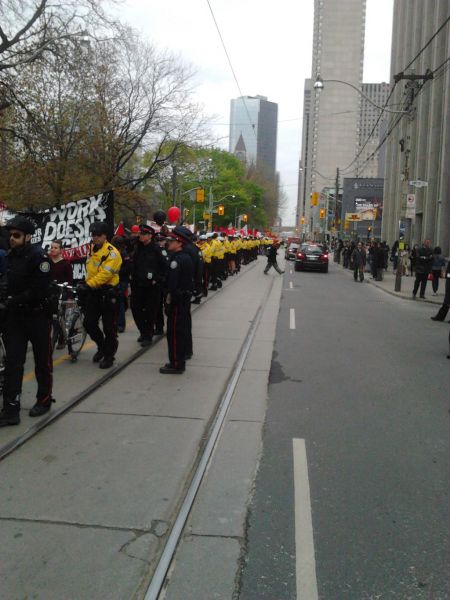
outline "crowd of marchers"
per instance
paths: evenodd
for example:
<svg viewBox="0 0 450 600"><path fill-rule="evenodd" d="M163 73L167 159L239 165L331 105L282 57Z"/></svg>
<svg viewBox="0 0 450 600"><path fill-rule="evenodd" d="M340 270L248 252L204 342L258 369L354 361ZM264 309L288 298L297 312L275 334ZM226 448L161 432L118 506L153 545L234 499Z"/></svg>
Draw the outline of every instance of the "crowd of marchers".
<svg viewBox="0 0 450 600"><path fill-rule="evenodd" d="M411 298L416 299L418 291L420 299L426 299L425 294L428 281L431 281L432 293L435 297L439 291L440 280L444 279L444 297L443 302L437 314L430 318L434 321L444 321L450 308L450 261L443 256L442 249L438 246L433 248L429 240L424 240L422 245L415 244L411 249L409 245L395 241L391 249L387 243L374 240L365 243L360 240L345 241L341 240L332 240L331 246L334 252L334 261L346 268L353 270L354 280L364 282L364 274L369 273L374 280L381 281L385 272L392 266L393 273L399 273L403 276L415 277ZM449 354L446 358L450 358L450 333L449 336Z"/></svg>
<svg viewBox="0 0 450 600"><path fill-rule="evenodd" d="M50 410L52 404L53 370L51 335L52 320L62 289L75 295L84 315L84 326L97 348L91 360L104 370L113 366L119 343L119 335L126 330L125 312L130 307L139 335L137 341L144 347L152 345L154 336L166 333L169 361L158 370L164 374L183 374L187 362L193 356L191 303L199 303L212 290L219 290L227 278L238 274L242 267L254 261L271 241L242 235L199 232L197 236L186 225L167 226L164 212L157 211L154 222L134 225L128 233L123 229L109 240L107 223L93 222L90 227L91 243L86 262L86 276L84 281L73 287L71 263L64 258L62 241L54 241L47 255L39 245L30 243L35 230L33 222L22 216L16 216L2 229L0 239L0 281L1 297L0 312L1 330L5 351L5 363L3 385L3 407L0 413L0 427L20 424L20 405L27 346L30 341L33 351L37 387L36 402L28 414L33 417L41 416Z"/></svg>

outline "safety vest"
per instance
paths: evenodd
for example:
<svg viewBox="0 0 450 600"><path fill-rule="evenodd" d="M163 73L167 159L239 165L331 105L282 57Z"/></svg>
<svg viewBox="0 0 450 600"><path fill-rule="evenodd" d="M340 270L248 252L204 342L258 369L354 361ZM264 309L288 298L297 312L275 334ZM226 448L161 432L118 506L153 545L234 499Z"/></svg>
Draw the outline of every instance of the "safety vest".
<svg viewBox="0 0 450 600"><path fill-rule="evenodd" d="M122 262L120 252L113 246L109 242L105 241L101 248L94 252L94 246L91 246L91 252L86 262L86 282L88 286L95 289L105 285L116 286L119 282L119 273Z"/></svg>

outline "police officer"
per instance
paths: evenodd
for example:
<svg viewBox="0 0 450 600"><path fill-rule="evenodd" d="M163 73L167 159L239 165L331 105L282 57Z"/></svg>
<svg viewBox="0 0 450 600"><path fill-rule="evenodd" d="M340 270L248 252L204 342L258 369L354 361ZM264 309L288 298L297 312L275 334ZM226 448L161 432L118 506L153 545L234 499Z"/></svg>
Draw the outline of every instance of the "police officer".
<svg viewBox="0 0 450 600"><path fill-rule="evenodd" d="M3 392L3 408L0 414L0 426L16 425L20 423L20 399L28 340L32 345L35 364L35 373L38 386L36 403L29 412L30 417L41 416L50 410L52 400L52 352L50 338L51 312L49 304L50 268L50 261L40 246L31 244L31 239L36 227L28 218L17 216L8 222L6 227L10 236L10 249L8 253L6 314L3 331L3 337L6 353Z"/></svg>
<svg viewBox="0 0 450 600"><path fill-rule="evenodd" d="M92 242L89 255L86 262L86 283L79 287L80 294L85 310L84 325L88 334L97 345L97 350L92 359L102 369L110 368L113 364L118 345L117 332L117 322L119 306L119 273L122 261L119 251L107 241L108 228L106 223L100 222L93 222L90 227ZM99 326L99 319L102 318L103 333Z"/></svg>
<svg viewBox="0 0 450 600"><path fill-rule="evenodd" d="M169 363L159 369L161 374L180 374L185 371L186 351L189 333L190 305L190 300L194 287L194 269L191 257L183 250L191 238L183 231L179 232L179 228L175 228L167 237L167 243L170 256L170 262L167 277L166 287L167 291L166 301L167 319L167 335L169 359Z"/></svg>
<svg viewBox="0 0 450 600"><path fill-rule="evenodd" d="M131 279L131 306L134 320L140 333L138 340L143 347L150 345L155 331L155 324L161 300L162 290L168 266L168 256L167 251L154 242L155 228L145 224L140 226L140 234L133 260Z"/></svg>

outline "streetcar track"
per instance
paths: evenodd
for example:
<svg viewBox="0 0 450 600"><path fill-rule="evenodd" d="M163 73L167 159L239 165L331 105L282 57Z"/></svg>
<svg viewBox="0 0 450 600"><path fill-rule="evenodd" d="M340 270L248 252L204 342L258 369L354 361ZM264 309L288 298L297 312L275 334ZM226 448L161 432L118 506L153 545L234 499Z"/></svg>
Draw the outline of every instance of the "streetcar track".
<svg viewBox="0 0 450 600"><path fill-rule="evenodd" d="M0 461L1 461L24 444L49 425L61 417L119 374L127 367L147 352L162 340L167 338L165 335L157 336L155 340L151 346L139 349L126 358L120 363L114 366L106 373L79 393L74 396L58 409L50 411L48 414L40 419L33 425L25 431L0 447ZM217 292L212 295L210 291L207 298L203 299L201 303L192 307L191 313L196 312L201 306L206 304L217 296ZM241 278L234 276L232 281L223 284L223 290L229 287ZM241 274L244 275L253 269L258 263L257 259Z"/></svg>
<svg viewBox="0 0 450 600"><path fill-rule="evenodd" d="M167 580L167 576L185 527L204 477L212 460L221 435L234 393L246 360L255 338L256 332L276 280L272 277L270 285L250 324L223 392L205 428L204 434L192 467L186 479L184 489L178 500L178 507L173 512L173 517L169 520L172 524L160 556L153 559L151 563L156 564L153 574L149 574L149 582L145 587L145 595L142 600L158 600L160 595ZM142 584L139 589L142 593Z"/></svg>

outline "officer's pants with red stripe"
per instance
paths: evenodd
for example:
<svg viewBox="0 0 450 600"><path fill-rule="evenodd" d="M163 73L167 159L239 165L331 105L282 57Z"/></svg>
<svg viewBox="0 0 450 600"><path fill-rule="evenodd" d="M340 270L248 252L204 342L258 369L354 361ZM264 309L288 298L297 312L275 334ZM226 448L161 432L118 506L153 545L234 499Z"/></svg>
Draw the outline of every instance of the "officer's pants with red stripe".
<svg viewBox="0 0 450 600"><path fill-rule="evenodd" d="M20 398L28 340L31 342L34 357L36 381L38 385L37 394L37 401L44 405L51 402L53 378L52 374L53 368L50 334L51 323L49 318L42 310L35 313L26 313L18 309L10 312L7 317L3 332L3 338L6 354L3 393L5 411L14 412L20 410Z"/></svg>
<svg viewBox="0 0 450 600"><path fill-rule="evenodd" d="M172 366L177 369L184 369L189 340L190 303L190 298L184 298L182 299L177 299L176 303L169 305L167 321L167 334L169 361Z"/></svg>

